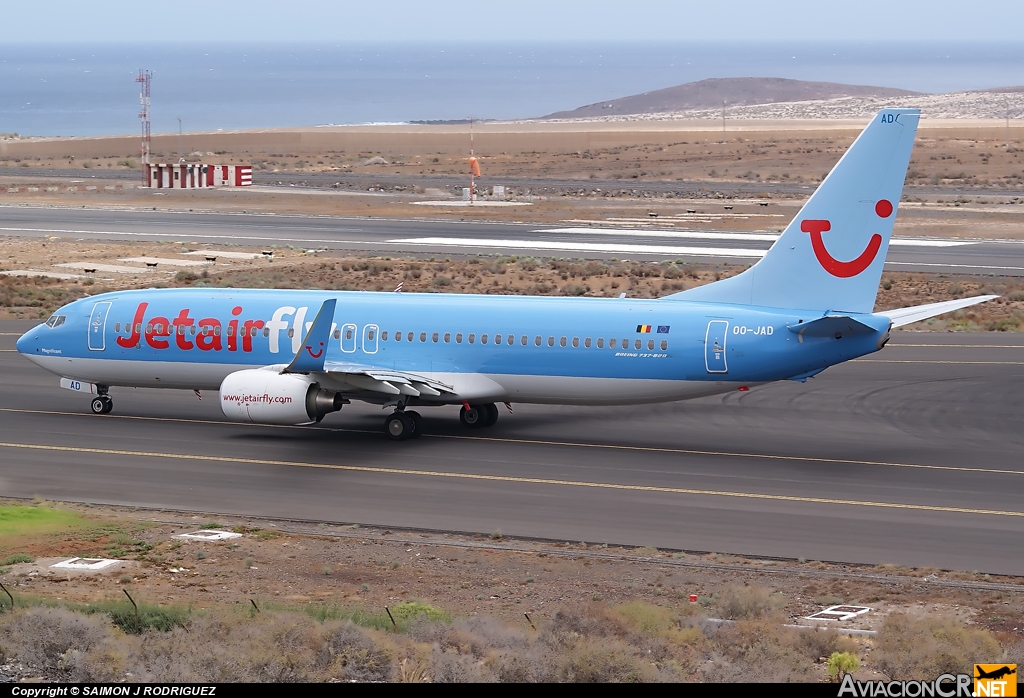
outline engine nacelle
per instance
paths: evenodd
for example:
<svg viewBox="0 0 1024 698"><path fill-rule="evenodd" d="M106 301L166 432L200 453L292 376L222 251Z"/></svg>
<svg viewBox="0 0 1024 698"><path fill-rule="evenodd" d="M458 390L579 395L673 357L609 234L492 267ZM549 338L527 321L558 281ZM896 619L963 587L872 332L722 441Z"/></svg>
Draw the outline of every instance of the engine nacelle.
<svg viewBox="0 0 1024 698"><path fill-rule="evenodd" d="M220 400L222 411L230 420L263 424L298 425L319 422L328 413L340 410L346 400L338 393L322 389L313 377L301 374L281 374L278 369L265 368L242 370L229 374L220 385Z"/></svg>

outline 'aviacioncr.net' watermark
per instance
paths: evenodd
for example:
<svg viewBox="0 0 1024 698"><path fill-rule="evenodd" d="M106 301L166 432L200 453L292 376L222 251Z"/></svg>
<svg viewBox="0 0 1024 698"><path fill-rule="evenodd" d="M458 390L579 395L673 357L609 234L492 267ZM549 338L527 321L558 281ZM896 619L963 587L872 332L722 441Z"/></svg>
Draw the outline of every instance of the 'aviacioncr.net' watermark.
<svg viewBox="0 0 1024 698"><path fill-rule="evenodd" d="M855 681L850 673L844 676L838 692L838 697L871 698L879 697L894 698L1015 698L1017 694L1017 664L975 664L973 676L966 674L943 674L931 681Z"/></svg>

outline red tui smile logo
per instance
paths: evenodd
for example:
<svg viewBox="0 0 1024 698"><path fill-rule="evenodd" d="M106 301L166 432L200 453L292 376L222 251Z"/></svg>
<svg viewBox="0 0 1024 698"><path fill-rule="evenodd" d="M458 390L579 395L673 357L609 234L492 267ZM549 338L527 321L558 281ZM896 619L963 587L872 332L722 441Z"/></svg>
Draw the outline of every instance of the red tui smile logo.
<svg viewBox="0 0 1024 698"><path fill-rule="evenodd" d="M305 348L311 357L315 359L319 359L323 354L323 342L319 342L319 350L315 353L310 345L306 345Z"/></svg>
<svg viewBox="0 0 1024 698"><path fill-rule="evenodd" d="M828 220L814 219L809 219L801 222L801 231L810 234L813 251L820 264L828 273L840 278L849 278L860 274L873 262L881 246L882 238L879 234L873 234L866 248L857 258L845 262L835 259L828 251L822 238L822 233L831 230L831 225ZM887 218L893 214L893 206L888 200L882 199L875 204L875 213L881 218Z"/></svg>

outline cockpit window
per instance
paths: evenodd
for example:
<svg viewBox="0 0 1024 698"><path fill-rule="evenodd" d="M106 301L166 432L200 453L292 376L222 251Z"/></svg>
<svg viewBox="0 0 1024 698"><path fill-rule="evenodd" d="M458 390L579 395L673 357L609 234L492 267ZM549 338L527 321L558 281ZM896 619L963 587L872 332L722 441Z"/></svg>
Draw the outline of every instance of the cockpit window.
<svg viewBox="0 0 1024 698"><path fill-rule="evenodd" d="M66 315L61 315L55 314L50 316L50 317L45 323L46 327L55 328L61 326L66 321Z"/></svg>

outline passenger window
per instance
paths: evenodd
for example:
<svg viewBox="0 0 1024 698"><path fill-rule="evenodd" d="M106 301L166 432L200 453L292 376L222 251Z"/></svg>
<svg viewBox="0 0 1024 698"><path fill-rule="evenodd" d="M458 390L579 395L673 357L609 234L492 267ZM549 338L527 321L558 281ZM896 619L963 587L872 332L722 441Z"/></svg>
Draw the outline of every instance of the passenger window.
<svg viewBox="0 0 1024 698"><path fill-rule="evenodd" d="M269 337L269 332L270 332L269 328L264 328L263 331L263 336L265 337Z"/></svg>
<svg viewBox="0 0 1024 698"><path fill-rule="evenodd" d="M521 338L520 342L522 346L527 346L528 342L528 337L524 334Z"/></svg>
<svg viewBox="0 0 1024 698"><path fill-rule="evenodd" d="M294 337L294 328L289 328L287 331L287 337L292 338Z"/></svg>
<svg viewBox="0 0 1024 698"><path fill-rule="evenodd" d="M655 346L655 341L653 340L648 340L647 345L648 350L654 350Z"/></svg>
<svg viewBox="0 0 1024 698"><path fill-rule="evenodd" d="M193 336L195 336L197 332L197 327L196 325L192 325L189 329L189 333Z"/></svg>
<svg viewBox="0 0 1024 698"><path fill-rule="evenodd" d="M213 328L213 334L216 336L220 336L221 332L221 327L218 325Z"/></svg>
<svg viewBox="0 0 1024 698"><path fill-rule="evenodd" d="M613 338L609 340L609 348L614 349L616 348L617 344L617 339Z"/></svg>
<svg viewBox="0 0 1024 698"><path fill-rule="evenodd" d="M488 334L484 334L482 335L481 336L481 343L483 344L487 344L488 342Z"/></svg>
<svg viewBox="0 0 1024 698"><path fill-rule="evenodd" d="M578 348L579 346L579 338L577 337L573 337L572 342L573 349L574 348Z"/></svg>
<svg viewBox="0 0 1024 698"><path fill-rule="evenodd" d="M341 331L336 329L333 333L333 337L335 340L339 340L341 336Z"/></svg>
<svg viewBox="0 0 1024 698"><path fill-rule="evenodd" d="M451 339L451 334L449 333L445 333L444 336L444 342L446 343L450 343Z"/></svg>
<svg viewBox="0 0 1024 698"><path fill-rule="evenodd" d="M553 336L549 336L548 338L548 342L547 342L549 347L553 347L555 341Z"/></svg>
<svg viewBox="0 0 1024 698"><path fill-rule="evenodd" d="M352 340L353 338L353 333L354 329L348 328L345 333L345 339L348 340Z"/></svg>
<svg viewBox="0 0 1024 698"><path fill-rule="evenodd" d="M141 333L142 329L142 324L137 322L135 332L137 333ZM193 326L192 329L192 334L195 334L195 326Z"/></svg>
<svg viewBox="0 0 1024 698"><path fill-rule="evenodd" d="M388 331L383 331L381 334L381 340L385 342L388 338Z"/></svg>
<svg viewBox="0 0 1024 698"><path fill-rule="evenodd" d="M475 341L475 334L471 333L468 336L468 342L472 345Z"/></svg>
<svg viewBox="0 0 1024 698"><path fill-rule="evenodd" d="M498 345L502 344L502 336L499 334L494 336L494 343Z"/></svg>
<svg viewBox="0 0 1024 698"><path fill-rule="evenodd" d="M634 342L634 347L637 351L638 350L642 348L642 340L638 339L637 338Z"/></svg>
<svg viewBox="0 0 1024 698"><path fill-rule="evenodd" d="M456 343L461 343L463 339L463 337L462 333L458 333L455 335L455 339Z"/></svg>
<svg viewBox="0 0 1024 698"><path fill-rule="evenodd" d="M420 338L419 338L421 343L425 343L426 342L426 338L427 336L425 332L421 332L420 334Z"/></svg>
<svg viewBox="0 0 1024 698"><path fill-rule="evenodd" d="M437 332L433 332L435 333L432 333L431 340L433 343L437 343L439 339L439 335Z"/></svg>
<svg viewBox="0 0 1024 698"><path fill-rule="evenodd" d="M227 331L227 336L233 337L235 334L235 329L236 329L234 325L229 325ZM181 326L179 334L184 334L184 328L185 327Z"/></svg>
<svg viewBox="0 0 1024 698"><path fill-rule="evenodd" d="M561 347L566 347L567 343L567 338L564 336L560 338L560 342L559 343Z"/></svg>
<svg viewBox="0 0 1024 698"><path fill-rule="evenodd" d="M146 325L146 334L151 334L153 330L153 326L151 323Z"/></svg>
<svg viewBox="0 0 1024 698"><path fill-rule="evenodd" d="M602 338L598 338L597 341L597 345L596 343L597 348L603 348L604 346L604 339Z"/></svg>
<svg viewBox="0 0 1024 698"><path fill-rule="evenodd" d="M116 323L115 324L115 332L120 332L120 323L118 322Z"/></svg>
<svg viewBox="0 0 1024 698"><path fill-rule="evenodd" d="M414 333L412 332L408 332L406 337L407 341L412 342L414 339Z"/></svg>
<svg viewBox="0 0 1024 698"><path fill-rule="evenodd" d="M367 338L370 342L374 340L375 332L373 329L369 329L367 333Z"/></svg>
<svg viewBox="0 0 1024 698"><path fill-rule="evenodd" d="M400 332L395 332L394 339L398 342L402 341L402 333Z"/></svg>
<svg viewBox="0 0 1024 698"><path fill-rule="evenodd" d="M585 348L590 348L591 346L591 337L590 339L589 337L585 339L584 344Z"/></svg>
<svg viewBox="0 0 1024 698"><path fill-rule="evenodd" d="M661 340L660 347L662 351L667 351L668 347L668 341L666 340Z"/></svg>
<svg viewBox="0 0 1024 698"><path fill-rule="evenodd" d="M629 340L627 339L623 339L621 344L621 348L624 349L628 349L629 347Z"/></svg>
<svg viewBox="0 0 1024 698"><path fill-rule="evenodd" d="M540 336L535 336L535 341L534 339L535 346L541 347L542 343L542 337Z"/></svg>

